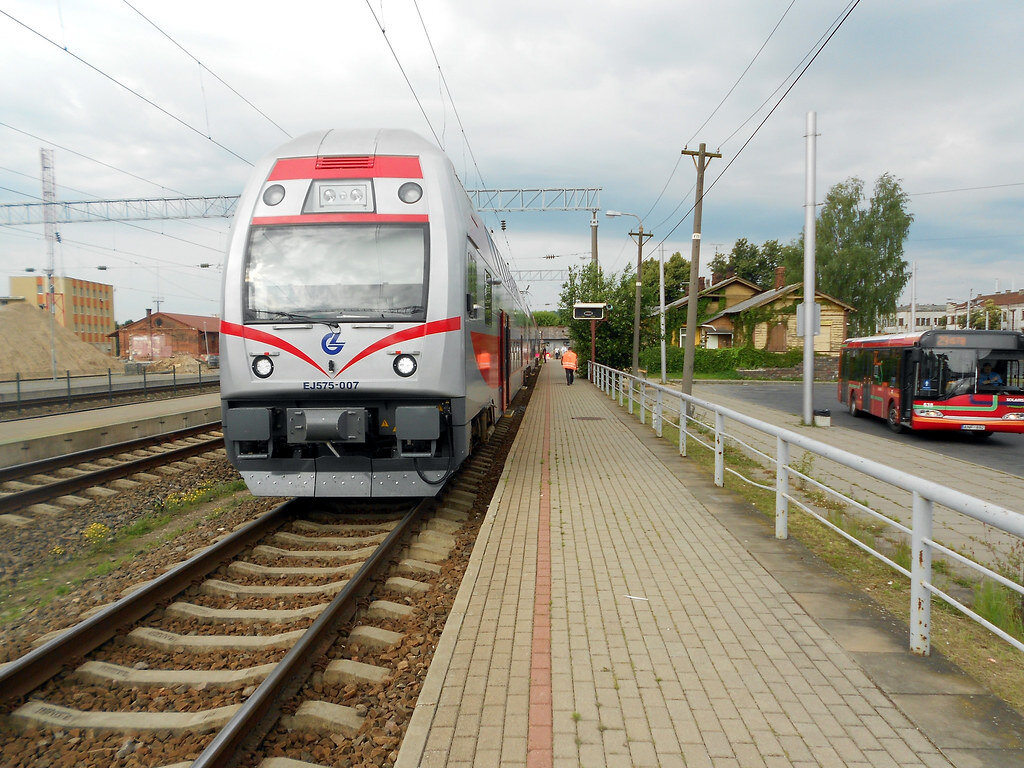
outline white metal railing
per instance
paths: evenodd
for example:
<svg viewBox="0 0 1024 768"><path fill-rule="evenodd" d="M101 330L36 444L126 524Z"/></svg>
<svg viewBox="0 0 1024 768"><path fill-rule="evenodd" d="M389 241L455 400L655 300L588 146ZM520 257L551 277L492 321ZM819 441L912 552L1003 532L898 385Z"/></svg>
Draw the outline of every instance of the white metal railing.
<svg viewBox="0 0 1024 768"><path fill-rule="evenodd" d="M933 540L933 508L935 503L1024 540L1024 515L851 453L803 435L607 366L590 363L589 379L632 414L638 409L641 424L648 413L652 427L660 437L666 422L679 430L679 454L687 456L688 440L693 440L714 453L714 483L723 487L726 471L749 484L774 492L776 538L788 539L788 515L790 502L855 545L910 579L910 651L920 655L930 654L931 595L935 595L1023 652L1024 644L934 585L932 558L936 552L979 573L1024 596L1023 586ZM790 457L794 446L912 494L912 522L909 528L820 482L793 466ZM850 534L791 493L790 480L795 477L900 532L910 539L911 569L907 569ZM728 439L775 465L775 486L763 486L725 465L725 443ZM729 420L776 438L776 456L764 453L725 429ZM713 414L713 423L699 420L698 413ZM706 442L706 434L714 434L714 443Z"/></svg>

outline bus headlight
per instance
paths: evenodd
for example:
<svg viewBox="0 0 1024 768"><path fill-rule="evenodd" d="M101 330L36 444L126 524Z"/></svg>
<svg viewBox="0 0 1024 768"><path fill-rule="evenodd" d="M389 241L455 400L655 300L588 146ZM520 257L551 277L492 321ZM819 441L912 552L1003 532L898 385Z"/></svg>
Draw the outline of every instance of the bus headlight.
<svg viewBox="0 0 1024 768"><path fill-rule="evenodd" d="M936 418L942 418L944 415L942 411L933 409L924 409L920 410L916 410L915 413L916 415L921 417Z"/></svg>
<svg viewBox="0 0 1024 768"><path fill-rule="evenodd" d="M1016 412L1012 413L1008 413L1001 418L1004 420L1024 420L1024 412Z"/></svg>
<svg viewBox="0 0 1024 768"><path fill-rule="evenodd" d="M394 370L400 377L408 377L414 374L417 368L417 363L414 357L407 354L400 354L395 359L393 365Z"/></svg>
<svg viewBox="0 0 1024 768"><path fill-rule="evenodd" d="M274 372L274 364L271 358L266 355L261 355L254 358L251 366L254 374L261 379L266 379Z"/></svg>

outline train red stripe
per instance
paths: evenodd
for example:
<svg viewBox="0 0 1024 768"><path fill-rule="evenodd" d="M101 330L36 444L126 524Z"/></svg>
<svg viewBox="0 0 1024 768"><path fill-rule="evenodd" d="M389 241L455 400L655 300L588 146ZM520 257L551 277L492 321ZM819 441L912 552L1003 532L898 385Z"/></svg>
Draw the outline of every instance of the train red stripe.
<svg viewBox="0 0 1024 768"><path fill-rule="evenodd" d="M340 370L339 374L360 360L385 347L415 338L419 338L438 333L444 333L457 330L461 327L461 317L453 317L443 320L433 321L394 333L370 345L359 353Z"/></svg>
<svg viewBox="0 0 1024 768"><path fill-rule="evenodd" d="M222 320L220 328L221 333L263 343L290 353L313 366L327 377L328 373L310 357L290 343L263 331L255 328L228 322Z"/></svg>
<svg viewBox="0 0 1024 768"><path fill-rule="evenodd" d="M294 158L286 158L278 160L269 176L267 181L277 181L295 179L394 178L423 178L419 157L385 156L373 156L365 158L320 158L316 157ZM366 160L364 162L329 162L333 160L342 161Z"/></svg>

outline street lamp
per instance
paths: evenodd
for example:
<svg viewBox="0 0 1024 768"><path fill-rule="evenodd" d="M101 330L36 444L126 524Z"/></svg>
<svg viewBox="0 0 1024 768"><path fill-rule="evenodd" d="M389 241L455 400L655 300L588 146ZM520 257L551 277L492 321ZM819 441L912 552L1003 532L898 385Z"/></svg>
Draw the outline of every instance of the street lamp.
<svg viewBox="0 0 1024 768"><path fill-rule="evenodd" d="M638 231L629 233L631 237L635 237L638 244L637 268L635 287L634 328L633 335L632 369L633 375L639 375L639 332L640 326L642 254L643 245L645 238L650 238L653 234L644 232L642 220L636 214L616 211L608 210L605 215L609 217L632 216L638 220Z"/></svg>

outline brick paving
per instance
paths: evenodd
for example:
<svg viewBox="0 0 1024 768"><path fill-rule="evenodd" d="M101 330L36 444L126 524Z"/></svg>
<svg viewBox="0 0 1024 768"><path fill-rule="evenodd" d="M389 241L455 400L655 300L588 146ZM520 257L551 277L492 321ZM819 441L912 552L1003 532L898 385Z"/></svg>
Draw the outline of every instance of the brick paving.
<svg viewBox="0 0 1024 768"><path fill-rule="evenodd" d="M560 368L546 365L503 474L399 755L398 768L659 766L663 767L766 768L826 766L915 768L990 764L973 754L953 763L862 669L855 656L818 623L725 525L721 495L666 468L608 400L584 379L566 387Z"/></svg>

